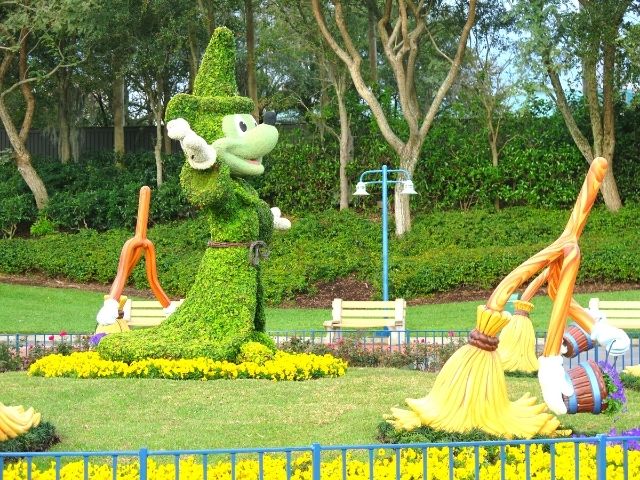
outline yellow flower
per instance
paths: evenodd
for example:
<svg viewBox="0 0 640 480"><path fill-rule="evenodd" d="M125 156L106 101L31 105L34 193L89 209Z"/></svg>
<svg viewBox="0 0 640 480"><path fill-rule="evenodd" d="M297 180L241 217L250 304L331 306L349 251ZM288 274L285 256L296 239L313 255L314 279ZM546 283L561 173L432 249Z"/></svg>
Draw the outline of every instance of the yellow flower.
<svg viewBox="0 0 640 480"><path fill-rule="evenodd" d="M67 356L56 354L43 357L30 366L28 374L34 376L88 378L144 378L149 377L171 379L194 379L201 380L251 378L267 379L275 381L284 380L297 381L325 377L336 377L345 375L347 363L330 355L296 354L277 352L273 359L267 360L260 364L249 362L234 364L224 361L215 361L205 358L171 360L167 359L147 359L133 362L129 364L101 359L96 352L77 352Z"/></svg>

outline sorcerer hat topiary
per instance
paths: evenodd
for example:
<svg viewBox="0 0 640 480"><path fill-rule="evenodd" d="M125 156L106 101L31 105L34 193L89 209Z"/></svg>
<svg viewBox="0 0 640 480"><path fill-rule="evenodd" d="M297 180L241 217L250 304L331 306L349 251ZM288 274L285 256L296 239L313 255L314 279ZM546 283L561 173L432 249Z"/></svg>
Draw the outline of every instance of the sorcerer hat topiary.
<svg viewBox="0 0 640 480"><path fill-rule="evenodd" d="M254 103L250 98L239 96L235 76L235 61L236 57L234 36L232 31L225 27L218 27L214 32L207 47L194 82L193 94L177 94L168 102L165 118L167 122L176 118L184 118L195 132L202 137L209 143L224 136L221 129L223 115L243 113L251 113L254 108Z"/></svg>

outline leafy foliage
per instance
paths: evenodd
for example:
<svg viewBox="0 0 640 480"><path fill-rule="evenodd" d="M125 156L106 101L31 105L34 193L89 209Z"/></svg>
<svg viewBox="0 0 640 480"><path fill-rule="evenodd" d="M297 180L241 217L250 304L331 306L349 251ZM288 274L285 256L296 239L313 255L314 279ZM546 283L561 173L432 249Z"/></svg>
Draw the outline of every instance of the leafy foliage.
<svg viewBox="0 0 640 480"><path fill-rule="evenodd" d="M49 450L52 446L60 442L60 438L54 426L48 422L42 422L37 426L32 428L23 434L15 438L0 442L0 452L41 452ZM12 461L12 456L4 461Z"/></svg>
<svg viewBox="0 0 640 480"><path fill-rule="evenodd" d="M564 227L568 215L566 211L520 208L495 211L480 210L422 215L416 217L413 229L403 239L390 241L390 295L413 298L462 287L490 288L521 262L556 238ZM265 298L271 304L277 304L301 294L315 294L318 283L354 275L380 288L380 224L350 211L332 212L311 215L294 221L291 231L275 234L270 244L271 256L262 265ZM122 244L132 235L131 229L115 229L102 233L85 229L76 234L63 233L35 239L0 240L0 271L6 273L40 272L48 276L59 276L82 282L95 281L107 283L113 281ZM637 261L640 251L636 233L640 228L640 207L627 206L614 216L600 206L592 212L581 241L583 257L578 282L640 282L640 266ZM209 229L204 217L153 226L147 235L156 246L159 275L163 287L170 295L183 296L192 284L205 250ZM129 284L138 288L149 288L143 265L134 269Z"/></svg>

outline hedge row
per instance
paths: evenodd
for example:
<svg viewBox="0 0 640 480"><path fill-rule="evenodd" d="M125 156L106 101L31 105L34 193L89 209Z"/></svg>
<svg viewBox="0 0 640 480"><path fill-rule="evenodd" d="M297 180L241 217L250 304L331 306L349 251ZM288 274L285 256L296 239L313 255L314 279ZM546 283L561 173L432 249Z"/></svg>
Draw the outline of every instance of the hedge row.
<svg viewBox="0 0 640 480"><path fill-rule="evenodd" d="M482 210L417 216L411 232L402 239L390 238L390 294L410 299L462 287L490 288L496 285L510 270L555 239L564 228L569 212L516 208L494 213ZM380 289L380 223L347 211L312 215L294 220L291 231L276 233L271 246L271 257L263 263L266 298L270 304L278 304L299 294L314 294L317 282L334 280L353 274ZM56 234L37 239L0 239L0 273L38 272L53 277L63 277L82 282L94 281L108 283L114 278L121 246L132 235L131 231L121 229L100 233L86 229L76 234ZM578 282L640 282L640 206L626 206L615 216L602 208L594 209L581 241L583 257ZM152 227L148 236L156 245L160 281L170 295L183 296L192 283L207 240L207 226L198 218ZM130 284L139 288L148 288L144 269L141 264L133 273Z"/></svg>
<svg viewBox="0 0 640 480"><path fill-rule="evenodd" d="M588 167L569 135L560 114L542 115L527 111L510 114L504 121L501 131L503 135L498 168L492 166L486 131L476 123L444 112L429 132L413 177L418 195L411 200L415 212L493 207L496 201L504 207L520 206L558 208L570 208ZM108 229L133 226L140 185L156 185L155 161L152 152L125 155L117 166L112 154L106 153L83 157L79 162L65 165L50 159L34 159L34 165L48 189L50 202L44 214L62 231L76 231L88 227L103 231ZM311 127L299 126L289 130L282 128L280 140L271 154L265 158L265 174L254 180L262 198L288 213L306 214L334 208L339 202L339 147L334 137L315 135ZM638 159L640 107L630 106L621 110L616 122L617 138L614 171L623 202L640 202L640 163ZM0 160L0 236L11 236L16 228L22 225L24 232L38 217L32 196L12 163ZM386 165L398 166L397 156L386 143L370 116L362 115L353 120L354 157L346 170L353 185L362 171ZM179 152L164 159L164 185L152 191L151 222L161 223L193 216L194 210L187 204L178 182L178 174L184 159ZM352 205L363 211L378 211L379 191L369 197L353 199ZM579 118L586 129L587 118Z"/></svg>

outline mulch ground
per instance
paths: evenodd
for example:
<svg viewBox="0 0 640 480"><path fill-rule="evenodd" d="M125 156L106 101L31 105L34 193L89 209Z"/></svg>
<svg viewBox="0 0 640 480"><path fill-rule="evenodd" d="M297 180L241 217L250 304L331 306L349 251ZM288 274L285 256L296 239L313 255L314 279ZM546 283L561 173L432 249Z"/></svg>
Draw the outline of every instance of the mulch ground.
<svg viewBox="0 0 640 480"><path fill-rule="evenodd" d="M354 275L331 282L324 282L314 285L314 295L300 295L293 300L285 302L281 306L285 308L330 308L333 298L340 298L358 301L372 299L376 295L373 287L368 283L358 279ZM72 288L81 290L108 293L110 285L95 283L78 283L63 279L54 279L38 275L8 275L0 273L0 282L4 283L61 288ZM427 297L408 300L408 305L436 304L463 301L486 300L491 294L493 290L463 289L458 289L453 291L434 294ZM587 293L607 291L634 290L640 290L640 283L616 283L612 284L598 283L590 283L576 286L575 293ZM125 287L124 295L146 298L153 298L151 291ZM538 294L546 294L546 290L542 288Z"/></svg>

